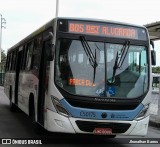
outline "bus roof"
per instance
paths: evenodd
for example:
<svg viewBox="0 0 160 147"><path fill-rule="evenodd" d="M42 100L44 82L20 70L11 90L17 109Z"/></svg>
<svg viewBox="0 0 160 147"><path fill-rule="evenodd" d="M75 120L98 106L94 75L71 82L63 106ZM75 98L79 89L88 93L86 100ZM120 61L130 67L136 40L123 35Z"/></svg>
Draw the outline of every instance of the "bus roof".
<svg viewBox="0 0 160 147"><path fill-rule="evenodd" d="M132 24L121 22L108 20L100 19L86 18L82 18L66 17L58 17L56 18L55 18L51 20L36 30L26 37L24 38L16 44L10 48L8 49L8 53L9 52L13 49L17 48L22 44L26 42L27 39L28 41L32 39L34 37L40 33L44 31L50 27L53 27L55 21L58 20L62 19L80 21L96 22L107 23L117 24L122 25L135 27L147 29L145 28L147 27L143 26Z"/></svg>

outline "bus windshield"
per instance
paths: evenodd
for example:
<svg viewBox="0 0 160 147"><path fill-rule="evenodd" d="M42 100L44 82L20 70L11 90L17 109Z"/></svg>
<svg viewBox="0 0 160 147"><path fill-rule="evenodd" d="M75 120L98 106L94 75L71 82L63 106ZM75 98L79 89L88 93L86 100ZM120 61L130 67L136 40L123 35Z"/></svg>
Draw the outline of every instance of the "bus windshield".
<svg viewBox="0 0 160 147"><path fill-rule="evenodd" d="M121 44L110 43L81 40L81 39L77 40L61 38L58 42L56 50L56 61L55 82L57 86L70 93L74 95L78 95L96 97L132 98L135 98L143 95L147 91L148 87L148 77L147 48L144 46L131 45L127 43Z"/></svg>

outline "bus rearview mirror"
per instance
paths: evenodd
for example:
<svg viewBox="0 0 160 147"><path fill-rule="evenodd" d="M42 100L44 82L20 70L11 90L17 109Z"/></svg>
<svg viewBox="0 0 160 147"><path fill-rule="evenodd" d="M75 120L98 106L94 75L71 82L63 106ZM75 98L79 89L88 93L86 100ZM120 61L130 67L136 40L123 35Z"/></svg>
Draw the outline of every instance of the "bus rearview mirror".
<svg viewBox="0 0 160 147"><path fill-rule="evenodd" d="M157 65L156 64L156 51L152 50L151 51L151 61L153 66Z"/></svg>
<svg viewBox="0 0 160 147"><path fill-rule="evenodd" d="M154 50L154 43L151 39L150 41L150 44Z"/></svg>

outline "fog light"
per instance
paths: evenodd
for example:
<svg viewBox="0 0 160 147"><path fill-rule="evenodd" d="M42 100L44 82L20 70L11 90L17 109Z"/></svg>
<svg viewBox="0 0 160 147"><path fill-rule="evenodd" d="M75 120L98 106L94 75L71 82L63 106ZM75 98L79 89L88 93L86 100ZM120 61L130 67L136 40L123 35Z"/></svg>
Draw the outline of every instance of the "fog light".
<svg viewBox="0 0 160 147"><path fill-rule="evenodd" d="M64 128L66 128L65 122L60 120L57 120L55 119L56 124L61 127Z"/></svg>

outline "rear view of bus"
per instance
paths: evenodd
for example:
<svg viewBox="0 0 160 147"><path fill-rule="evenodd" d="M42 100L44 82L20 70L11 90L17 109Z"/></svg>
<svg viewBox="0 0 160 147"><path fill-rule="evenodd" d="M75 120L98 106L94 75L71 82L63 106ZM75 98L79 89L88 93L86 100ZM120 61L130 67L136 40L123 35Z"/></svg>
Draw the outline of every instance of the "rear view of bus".
<svg viewBox="0 0 160 147"><path fill-rule="evenodd" d="M74 133L85 133L105 135L139 135L143 136L146 135L148 126L149 119L150 89L151 85L150 80L150 57L149 40L147 31L144 27L140 27L123 24L96 21L76 20L59 19L57 22L57 26L56 43L54 65L54 79L50 81L50 95L56 112L54 112L52 106L48 107L47 113L47 117L49 120L46 126L49 130L61 132Z"/></svg>

